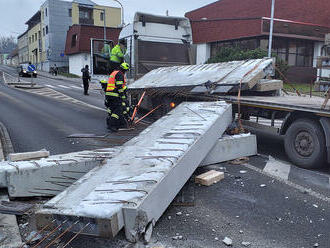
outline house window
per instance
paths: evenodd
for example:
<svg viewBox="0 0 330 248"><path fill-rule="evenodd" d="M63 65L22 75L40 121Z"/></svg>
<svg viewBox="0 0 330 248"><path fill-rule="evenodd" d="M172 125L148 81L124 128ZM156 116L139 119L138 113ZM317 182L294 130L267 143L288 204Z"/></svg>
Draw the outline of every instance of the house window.
<svg viewBox="0 0 330 248"><path fill-rule="evenodd" d="M34 41L34 35L32 35L32 44Z"/></svg>
<svg viewBox="0 0 330 248"><path fill-rule="evenodd" d="M45 8L45 16L48 16L48 10L49 9Z"/></svg>
<svg viewBox="0 0 330 248"><path fill-rule="evenodd" d="M41 38L41 31L38 31L38 36L40 40Z"/></svg>
<svg viewBox="0 0 330 248"><path fill-rule="evenodd" d="M48 34L48 24L46 27L46 34Z"/></svg>
<svg viewBox="0 0 330 248"><path fill-rule="evenodd" d="M43 36L45 36L45 28L43 28Z"/></svg>
<svg viewBox="0 0 330 248"><path fill-rule="evenodd" d="M77 34L74 34L73 36L72 34L71 47L75 47L76 46L77 38Z"/></svg>
<svg viewBox="0 0 330 248"><path fill-rule="evenodd" d="M67 10L69 11L69 17L72 17L72 9Z"/></svg>
<svg viewBox="0 0 330 248"><path fill-rule="evenodd" d="M100 15L100 20L103 21L104 21L104 12L101 12Z"/></svg>
<svg viewBox="0 0 330 248"><path fill-rule="evenodd" d="M29 37L29 44L31 44L31 37Z"/></svg>
<svg viewBox="0 0 330 248"><path fill-rule="evenodd" d="M79 7L79 23L82 24L94 24L93 17L93 9L89 8Z"/></svg>
<svg viewBox="0 0 330 248"><path fill-rule="evenodd" d="M35 41L37 41L37 33L35 33Z"/></svg>

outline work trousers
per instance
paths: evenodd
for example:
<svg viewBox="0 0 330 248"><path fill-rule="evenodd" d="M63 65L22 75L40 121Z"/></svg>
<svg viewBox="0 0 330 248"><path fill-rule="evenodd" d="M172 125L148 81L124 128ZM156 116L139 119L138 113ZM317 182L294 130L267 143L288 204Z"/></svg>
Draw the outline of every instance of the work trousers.
<svg viewBox="0 0 330 248"><path fill-rule="evenodd" d="M84 93L86 96L88 94L89 84L89 79L85 78L83 78Z"/></svg>
<svg viewBox="0 0 330 248"><path fill-rule="evenodd" d="M119 69L120 65L120 63L118 62L110 61L110 70L109 74L110 74L114 71L118 69Z"/></svg>
<svg viewBox="0 0 330 248"><path fill-rule="evenodd" d="M109 129L113 130L113 129L117 130L121 127L127 127L127 123L124 117L123 110L122 100L120 97L106 96L105 103L105 104L107 108L108 115L107 120L107 125Z"/></svg>

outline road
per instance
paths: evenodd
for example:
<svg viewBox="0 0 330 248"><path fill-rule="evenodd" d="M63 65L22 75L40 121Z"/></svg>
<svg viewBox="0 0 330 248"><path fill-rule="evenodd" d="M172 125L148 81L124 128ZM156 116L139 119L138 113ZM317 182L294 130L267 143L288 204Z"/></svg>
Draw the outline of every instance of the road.
<svg viewBox="0 0 330 248"><path fill-rule="evenodd" d="M80 133L87 133L103 135L107 132L105 121L106 113L103 108L103 98L99 92L91 92L89 96L84 96L81 91L74 88L62 88L51 95L47 88L41 89L39 94L26 90L22 90L9 87L0 80L0 120L7 128L12 141L15 152L23 152L39 150L44 148L48 150L53 154L58 154L84 150L88 150L111 145L107 142L93 139L68 139L67 136ZM59 86L59 81L41 77L34 80L39 84L45 83ZM10 74L15 75L15 69L8 67L0 67L0 70L3 70ZM71 82L60 81L62 84L71 85ZM68 97L65 97L57 92L65 92Z"/></svg>
<svg viewBox="0 0 330 248"><path fill-rule="evenodd" d="M208 187L195 185L193 181L189 181L181 193L187 196L185 206L179 206L173 203L157 223L153 233L152 243L147 247L209 248L218 247L228 247L221 241L226 237L232 239L234 247L280 248L291 247L305 248L310 247L330 247L330 239L328 233L328 228L330 224L330 174L328 169L313 171L297 168L288 161L283 149L282 141L271 136L258 134L258 150L260 155L251 158L248 163L240 165L225 163L209 166L196 170L195 175L211 169L225 172L225 179L215 185ZM95 91L88 97L82 96L82 91L72 87L72 82L44 78L40 77L37 82L66 95L77 100L87 102L95 108L68 101L62 101L46 96L10 88L0 84L0 120L7 125L15 144L15 149L24 151L39 144L38 148L48 148L54 153L74 151L97 145L104 145L100 141L84 140L77 144L65 137L70 134L81 132L105 132L105 126L104 119L105 113L97 108L102 108L103 102L100 98L99 93ZM71 243L71 247L109 247L120 248L137 247L125 241L124 235L122 231L119 236L112 240L97 239L81 236ZM74 235L69 234L61 240L63 244ZM79 82L75 86L80 87Z"/></svg>

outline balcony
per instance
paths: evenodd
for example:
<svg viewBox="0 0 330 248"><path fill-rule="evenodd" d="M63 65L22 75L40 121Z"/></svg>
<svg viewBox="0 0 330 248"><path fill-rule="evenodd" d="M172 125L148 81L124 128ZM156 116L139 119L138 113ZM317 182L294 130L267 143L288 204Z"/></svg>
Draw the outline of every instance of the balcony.
<svg viewBox="0 0 330 248"><path fill-rule="evenodd" d="M94 25L94 19L83 18L79 18L79 24L85 24Z"/></svg>

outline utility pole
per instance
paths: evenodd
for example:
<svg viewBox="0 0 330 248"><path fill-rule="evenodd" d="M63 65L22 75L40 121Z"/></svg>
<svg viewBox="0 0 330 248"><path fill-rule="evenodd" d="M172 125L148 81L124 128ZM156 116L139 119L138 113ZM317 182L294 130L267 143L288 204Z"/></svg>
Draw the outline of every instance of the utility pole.
<svg viewBox="0 0 330 248"><path fill-rule="evenodd" d="M268 51L268 55L269 59L271 57L272 45L273 33L274 17L275 1L276 0L272 0L271 12L270 29L269 38Z"/></svg>
<svg viewBox="0 0 330 248"><path fill-rule="evenodd" d="M122 4L119 0L112 0L118 3L119 4L120 4L122 10L121 13L122 13L121 18L122 19L121 22L121 26L124 27L124 8Z"/></svg>

